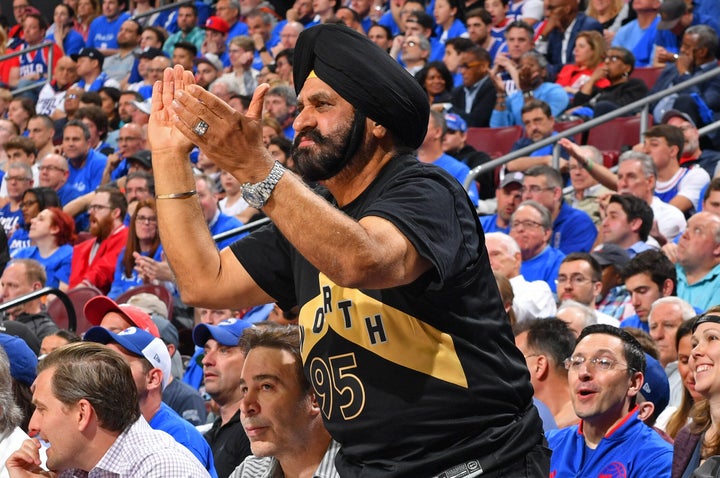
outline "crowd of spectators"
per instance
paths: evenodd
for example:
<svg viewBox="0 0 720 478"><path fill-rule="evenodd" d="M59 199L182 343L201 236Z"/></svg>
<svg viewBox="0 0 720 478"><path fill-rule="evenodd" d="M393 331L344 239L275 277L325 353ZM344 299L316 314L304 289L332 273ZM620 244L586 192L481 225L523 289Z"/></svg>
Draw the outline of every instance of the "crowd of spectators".
<svg viewBox="0 0 720 478"><path fill-rule="evenodd" d="M298 312L270 304L242 310L193 309L183 305L160 238L148 129L153 85L168 67L179 65L194 74L196 83L244 114L258 84L270 83L263 105L263 142L274 158L293 171L294 120L299 113L292 66L299 34L321 23L340 23L365 35L418 81L431 105L427 134L416 152L419 162L436 164L463 184L471 169L490 161L496 147L474 148L467 141L470 128L521 126L525 135L512 147L515 151L557 134L558 122L594 118L718 67L720 4L714 0L600 0L370 1L296 1L220 0L212 4L199 1L155 12L153 0L67 0L44 13L27 0L13 0L12 15L0 16L0 54L24 52L0 64L0 203L1 295L3 303L48 286L67 292L80 287L95 289L99 296L86 304L87 319L96 326L84 338L120 351L136 385L139 413L153 428L165 430L191 452L180 456L211 476L259 476L257 470L281 466L290 477L293 447L242 460L260 450L243 431L241 415L255 413L256 404L242 394L251 379L240 374L244 363L271 349L301 363L293 341L280 333L270 338L249 325L268 322L295 324ZM652 123L640 142L621 154L616 169L607 167L602 150L562 139L559 169L554 169L550 145L470 180L467 192L485 232L487 250L519 348L524 354L553 455L550 470L560 476L594 471L624 476L609 467L617 462L632 476L687 476L720 451L720 424L713 422L714 381L707 372L720 358L713 343L720 317L720 134L699 135L699 129L720 119L720 76L651 104ZM33 430L30 386L37 375L37 359L80 337L57 327L47 305L54 299L35 299L5 310L0 334L0 459ZM191 152L197 196L206 225L213 235L233 230L264 216L245 202L239 181L196 148ZM301 417L314 467L332 468L326 454L339 448L322 427L305 378L296 376L292 399L303 405ZM140 294L120 303L135 287L150 284L166 290L172 308L156 295ZM657 81L649 84L631 75L637 68L657 68ZM53 360L56 375L64 360L83 360L81 348ZM80 461L61 462L53 452L46 462L80 469ZM48 369L40 366L39 391L47 394ZM593 394L617 401L592 409ZM245 232L216 241L219 250L229 245ZM267 368L282 357L268 356ZM596 451L584 458L582 448Z"/></svg>

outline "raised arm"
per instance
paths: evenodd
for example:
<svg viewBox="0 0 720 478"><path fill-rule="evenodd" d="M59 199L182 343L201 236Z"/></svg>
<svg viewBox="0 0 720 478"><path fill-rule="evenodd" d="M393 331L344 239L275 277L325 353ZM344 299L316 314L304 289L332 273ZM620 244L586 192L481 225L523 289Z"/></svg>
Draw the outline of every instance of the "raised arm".
<svg viewBox="0 0 720 478"><path fill-rule="evenodd" d="M576 159L588 172L591 176L604 186L617 192L617 175L600 163L591 161L587 152L580 146L572 142L565 138L557 142L568 151L570 155Z"/></svg>

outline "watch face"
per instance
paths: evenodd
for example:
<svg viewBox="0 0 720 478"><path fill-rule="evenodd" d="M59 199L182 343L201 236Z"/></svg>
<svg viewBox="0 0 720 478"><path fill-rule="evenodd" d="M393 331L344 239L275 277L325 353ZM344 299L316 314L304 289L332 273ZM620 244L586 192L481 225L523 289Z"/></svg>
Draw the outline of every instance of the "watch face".
<svg viewBox="0 0 720 478"><path fill-rule="evenodd" d="M258 188L254 185L250 185L243 187L242 195L246 202L251 206L257 209L261 208L265 205L266 199Z"/></svg>

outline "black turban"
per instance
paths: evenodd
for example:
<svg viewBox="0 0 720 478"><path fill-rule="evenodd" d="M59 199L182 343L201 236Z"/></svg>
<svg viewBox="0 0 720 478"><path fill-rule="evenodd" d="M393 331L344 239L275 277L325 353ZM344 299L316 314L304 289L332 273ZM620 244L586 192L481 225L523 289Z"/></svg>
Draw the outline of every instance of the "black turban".
<svg viewBox="0 0 720 478"><path fill-rule="evenodd" d="M365 116L385 127L400 139L407 147L418 148L424 140L428 128L429 102L426 94L417 81L389 55L366 37L343 25L333 24L322 24L307 29L300 34L295 48L293 65L294 85L298 95L311 71Z"/></svg>

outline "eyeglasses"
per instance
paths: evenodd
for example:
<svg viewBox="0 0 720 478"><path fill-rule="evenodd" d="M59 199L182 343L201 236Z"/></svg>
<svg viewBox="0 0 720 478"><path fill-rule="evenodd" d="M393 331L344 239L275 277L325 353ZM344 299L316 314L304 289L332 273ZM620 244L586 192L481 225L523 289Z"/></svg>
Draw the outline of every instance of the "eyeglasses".
<svg viewBox="0 0 720 478"><path fill-rule="evenodd" d="M417 45L419 43L413 40L410 40L403 43L402 46L408 46L412 47Z"/></svg>
<svg viewBox="0 0 720 478"><path fill-rule="evenodd" d="M94 212L99 210L108 209L108 210L112 209L112 207L103 205L96 204L92 204L87 207L88 211Z"/></svg>
<svg viewBox="0 0 720 478"><path fill-rule="evenodd" d="M21 176L5 176L6 181L29 181L32 179L30 178L29 178Z"/></svg>
<svg viewBox="0 0 720 478"><path fill-rule="evenodd" d="M532 185L528 187L524 186L520 188L520 192L523 194L528 191L532 194L535 194L539 193L543 191L548 191L556 189L553 187L543 187L535 185Z"/></svg>
<svg viewBox="0 0 720 478"><path fill-rule="evenodd" d="M21 201L20 206L22 208L26 208L38 203L38 200L27 200L22 202Z"/></svg>
<svg viewBox="0 0 720 478"><path fill-rule="evenodd" d="M463 63L459 65L458 64L458 69L468 69L473 68L480 65L483 62L478 60L479 61L474 61L467 63Z"/></svg>
<svg viewBox="0 0 720 478"><path fill-rule="evenodd" d="M512 228L516 229L521 227L530 229L533 228L539 228L544 226L540 223L535 221L530 220L526 220L522 221L516 220L518 221L512 221L511 224L511 228Z"/></svg>
<svg viewBox="0 0 720 478"><path fill-rule="evenodd" d="M157 224L157 217L147 216L142 216L140 215L136 217L136 221L142 223L153 224Z"/></svg>
<svg viewBox="0 0 720 478"><path fill-rule="evenodd" d="M38 170L42 172L43 171L53 171L65 172L66 170L62 168L56 166L50 165L40 165L42 166L38 166Z"/></svg>
<svg viewBox="0 0 720 478"><path fill-rule="evenodd" d="M576 274L569 277L564 275L558 276L555 282L558 285L562 285L569 282L574 286L581 286L588 282L594 282L593 280L584 276L580 274Z"/></svg>
<svg viewBox="0 0 720 478"><path fill-rule="evenodd" d="M626 370L634 370L626 365L616 360L605 357L595 357L588 359L582 356L573 356L575 357L570 357L564 360L564 365L567 370L577 372L583 364L587 364L586 367L588 368L598 369L604 371L608 371L614 369L616 365L623 365Z"/></svg>
<svg viewBox="0 0 720 478"><path fill-rule="evenodd" d="M120 142L133 141L141 139L140 137L118 137L117 141Z"/></svg>
<svg viewBox="0 0 720 478"><path fill-rule="evenodd" d="M66 97L68 99L78 99L79 97L79 95L75 94L67 94Z"/></svg>
<svg viewBox="0 0 720 478"><path fill-rule="evenodd" d="M614 62L619 61L622 59L618 56L614 55L610 56L608 56L605 58L605 62Z"/></svg>

